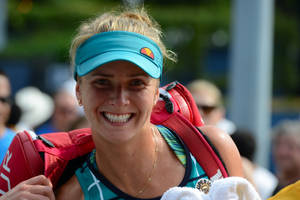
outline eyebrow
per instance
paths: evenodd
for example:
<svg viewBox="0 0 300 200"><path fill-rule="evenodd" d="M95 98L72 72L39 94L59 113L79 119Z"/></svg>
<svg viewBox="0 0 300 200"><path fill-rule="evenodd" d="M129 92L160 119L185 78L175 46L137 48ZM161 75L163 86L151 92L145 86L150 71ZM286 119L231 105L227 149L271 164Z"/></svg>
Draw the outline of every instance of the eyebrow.
<svg viewBox="0 0 300 200"><path fill-rule="evenodd" d="M103 72L101 72L97 73L91 74L92 77L98 76L109 77L113 77L114 75L102 73ZM127 77L139 77L140 76L145 77L150 76L145 73L137 73L135 74L131 74Z"/></svg>

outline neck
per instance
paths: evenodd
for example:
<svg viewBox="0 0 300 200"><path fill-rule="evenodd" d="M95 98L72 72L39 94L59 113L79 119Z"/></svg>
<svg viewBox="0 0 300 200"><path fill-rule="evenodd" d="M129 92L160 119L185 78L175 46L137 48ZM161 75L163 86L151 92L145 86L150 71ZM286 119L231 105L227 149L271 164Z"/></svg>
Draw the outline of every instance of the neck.
<svg viewBox="0 0 300 200"><path fill-rule="evenodd" d="M129 194L135 196L142 192L147 181L152 174L155 173L155 170L157 162L158 150L157 151L158 146L157 137L155 137L151 129L146 132L138 135L131 141L121 145L108 144L104 145L96 145L100 148L96 148L96 160L99 171L107 178L117 187L123 191L125 191Z"/></svg>
<svg viewBox="0 0 300 200"><path fill-rule="evenodd" d="M102 166L106 163L111 163L111 165L115 165L120 166L119 163L122 163L126 165L134 164L138 164L131 161L135 161L143 155L145 155L145 154L150 156L153 152L154 147L154 143L152 141L152 134L146 133L142 137L138 136L130 141L121 144L117 143L119 144L108 143L104 141L100 141L96 146L96 151L97 165Z"/></svg>

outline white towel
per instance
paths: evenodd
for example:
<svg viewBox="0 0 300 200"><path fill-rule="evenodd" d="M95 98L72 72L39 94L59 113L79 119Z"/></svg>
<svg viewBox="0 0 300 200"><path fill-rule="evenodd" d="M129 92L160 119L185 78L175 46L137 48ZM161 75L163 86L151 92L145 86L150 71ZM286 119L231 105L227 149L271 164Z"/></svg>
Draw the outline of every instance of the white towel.
<svg viewBox="0 0 300 200"><path fill-rule="evenodd" d="M162 200L210 200L208 199L207 199L203 192L200 192L198 189L186 187L172 187L164 193L161 199Z"/></svg>
<svg viewBox="0 0 300 200"><path fill-rule="evenodd" d="M164 193L161 200L221 200L219 199L226 200L261 200L258 194L252 185L246 179L239 177L229 177L223 179L217 180L213 182L209 192L205 194L197 189L185 187L175 187L171 188Z"/></svg>

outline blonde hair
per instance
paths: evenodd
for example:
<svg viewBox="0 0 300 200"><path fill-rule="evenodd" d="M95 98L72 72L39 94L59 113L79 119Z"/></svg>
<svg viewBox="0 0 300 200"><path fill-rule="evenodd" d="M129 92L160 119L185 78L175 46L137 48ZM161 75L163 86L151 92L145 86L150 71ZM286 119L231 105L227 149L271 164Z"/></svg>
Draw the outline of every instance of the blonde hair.
<svg viewBox="0 0 300 200"><path fill-rule="evenodd" d="M188 90L193 94L199 92L207 94L209 96L213 97L213 98L215 101L216 105L221 106L222 104L222 94L220 90L219 90L217 86L210 82L206 80L195 80L193 81L187 85Z"/></svg>
<svg viewBox="0 0 300 200"><path fill-rule="evenodd" d="M300 120L296 119L297 120L289 120L285 119L287 120L283 120L273 128L273 137L276 138L279 136L286 135L292 135L296 137L297 138L299 138L300 134Z"/></svg>
<svg viewBox="0 0 300 200"><path fill-rule="evenodd" d="M159 47L164 57L175 62L176 60L176 54L166 48L162 41L162 33L158 23L150 17L144 9L145 8L141 8L141 9L117 11L108 12L101 15L84 23L80 26L77 34L74 38L71 45L70 52L71 66L74 67L76 52L77 48L89 38L94 35L98 33L113 31L125 31L138 33L143 35L149 38L155 42Z"/></svg>

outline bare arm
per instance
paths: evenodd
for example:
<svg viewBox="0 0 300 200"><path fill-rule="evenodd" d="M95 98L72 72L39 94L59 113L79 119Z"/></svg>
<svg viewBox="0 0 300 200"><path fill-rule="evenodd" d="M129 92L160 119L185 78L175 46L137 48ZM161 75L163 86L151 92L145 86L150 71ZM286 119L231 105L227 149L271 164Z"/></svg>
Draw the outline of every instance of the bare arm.
<svg viewBox="0 0 300 200"><path fill-rule="evenodd" d="M0 200L21 200L25 199L36 200L55 200L55 198L54 193L52 189L52 185L49 179L42 175L40 175L29 179L20 183L11 190L6 193L1 197L0 196Z"/></svg>
<svg viewBox="0 0 300 200"><path fill-rule="evenodd" d="M211 126L202 126L204 127L200 127L200 128L203 132L208 137L219 153L227 169L229 176L237 176L244 177L243 172L243 170L241 158L238 150L236 146L229 135L223 131L215 127Z"/></svg>

